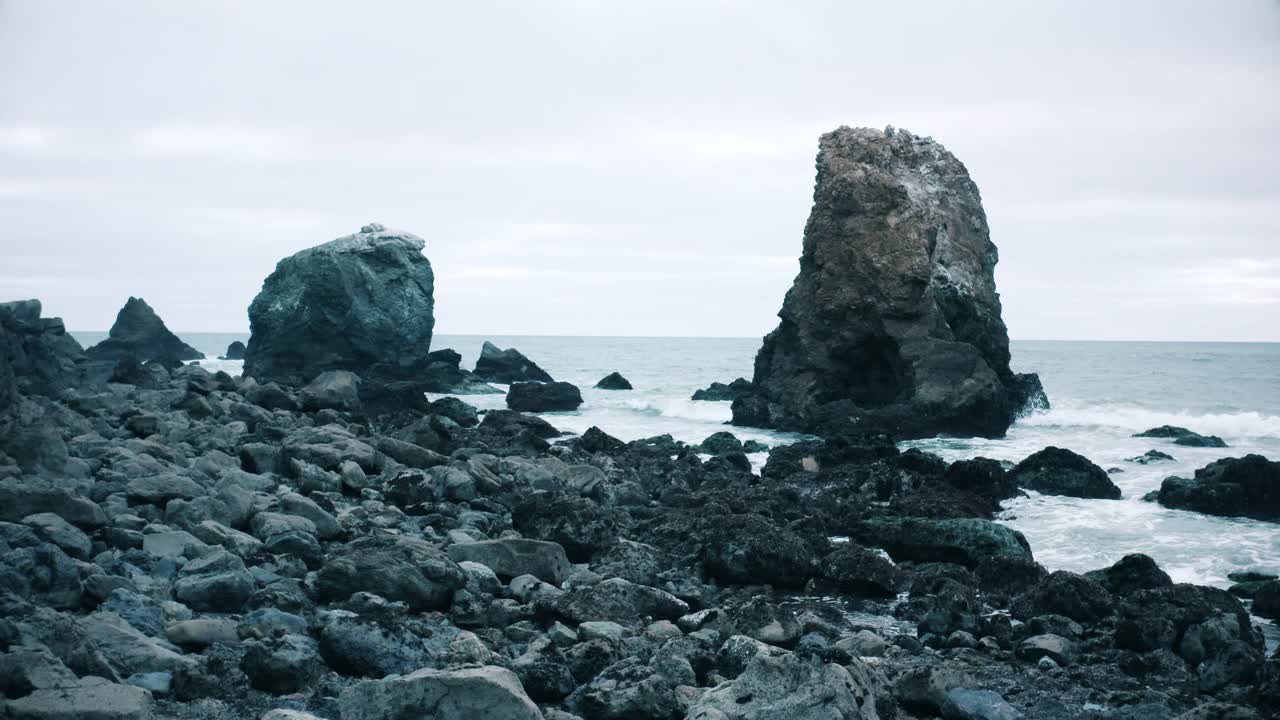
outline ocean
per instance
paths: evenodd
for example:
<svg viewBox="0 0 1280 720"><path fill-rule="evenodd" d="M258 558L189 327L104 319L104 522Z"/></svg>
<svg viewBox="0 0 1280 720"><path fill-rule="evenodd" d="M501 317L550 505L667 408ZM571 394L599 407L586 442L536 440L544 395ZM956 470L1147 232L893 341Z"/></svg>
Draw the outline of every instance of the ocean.
<svg viewBox="0 0 1280 720"><path fill-rule="evenodd" d="M1040 373L1053 409L1019 419L1002 440L933 438L905 443L953 460L981 456L1016 462L1050 444L1083 454L1102 467L1122 469L1111 477L1124 493L1118 502L1037 495L1006 502L999 520L1026 534L1037 560L1050 569L1080 572L1107 566L1130 552L1149 553L1177 581L1227 587L1229 572L1252 569L1280 571L1280 525L1250 520L1218 518L1160 507L1140 499L1169 475L1189 475L1212 460L1254 453L1280 459L1280 344L1120 342L1019 341L1011 343L1014 370ZM456 349L471 368L485 339L503 347L516 347L557 378L580 386L585 402L579 411L544 415L561 430L579 433L594 425L625 441L664 433L693 444L718 430L730 429L742 439L755 439L772 446L795 441L800 435L724 426L730 415L728 402L692 402L689 395L712 382L750 376L759 339L438 335L432 347ZM1184 448L1164 440L1133 438L1133 434L1161 424L1181 425L1204 434L1221 435L1229 449ZM185 333L181 337L213 359L242 334ZM637 388L632 391L597 391L591 386L610 371L620 371ZM1142 466L1125 460L1156 448L1175 456L1174 462ZM480 408L504 407L503 395L463 397ZM201 365L238 374L241 362L208 360ZM105 337L106 333L73 333L86 346ZM751 459L762 465L764 453Z"/></svg>

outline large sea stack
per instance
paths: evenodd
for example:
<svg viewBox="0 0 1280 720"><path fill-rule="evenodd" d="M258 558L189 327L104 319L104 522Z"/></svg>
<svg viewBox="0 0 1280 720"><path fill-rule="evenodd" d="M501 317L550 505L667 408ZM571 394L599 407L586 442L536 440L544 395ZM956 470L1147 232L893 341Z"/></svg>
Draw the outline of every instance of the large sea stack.
<svg viewBox="0 0 1280 720"><path fill-rule="evenodd" d="M87 349L85 353L90 359L104 361L136 360L140 362L154 361L170 364L182 361L204 359L204 354L188 345L170 331L152 308L141 298L130 297L118 314L107 339Z"/></svg>
<svg viewBox="0 0 1280 720"><path fill-rule="evenodd" d="M80 383L85 358L78 342L66 332L61 318L42 318L42 302L33 299L0 303L0 413L16 399L18 393L29 395L56 395L63 389Z"/></svg>
<svg viewBox="0 0 1280 720"><path fill-rule="evenodd" d="M280 261L249 308L251 332L245 359L244 374L259 379L303 385L327 370L350 370L360 374L388 378L409 377L430 362L428 357L434 324L433 271L422 251L425 245L421 238L372 223L354 234L302 251Z"/></svg>
<svg viewBox="0 0 1280 720"><path fill-rule="evenodd" d="M847 426L882 428L904 438L950 434L968 436L1001 436L1029 400L1045 401L1037 376L1011 373L1007 332L993 276L998 252L991 240L979 192L963 164L937 142L901 130L842 127L821 137L813 208L805 229L800 271L780 310L781 324L767 336L755 360L754 392L733 402L733 423L819 433Z"/></svg>

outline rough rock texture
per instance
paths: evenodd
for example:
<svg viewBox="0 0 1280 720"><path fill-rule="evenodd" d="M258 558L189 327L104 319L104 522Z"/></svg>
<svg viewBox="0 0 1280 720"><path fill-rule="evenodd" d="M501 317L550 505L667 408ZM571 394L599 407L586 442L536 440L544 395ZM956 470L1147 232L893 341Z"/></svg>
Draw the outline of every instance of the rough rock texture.
<svg viewBox="0 0 1280 720"><path fill-rule="evenodd" d="M1280 522L1280 462L1269 460L1261 455L1251 454L1241 458L1227 458L1213 462L1195 472L1194 478L1169 477L1164 480L1157 496L1157 502L1166 507L1196 511L1212 515L1244 517Z"/></svg>
<svg viewBox="0 0 1280 720"><path fill-rule="evenodd" d="M410 377L427 362L434 325L433 273L429 261L422 255L423 239L373 223L362 227L361 232L304 250L280 261L249 308L251 331L245 361L245 376L300 385L327 370L352 370L364 376Z"/></svg>
<svg viewBox="0 0 1280 720"><path fill-rule="evenodd" d="M85 359L81 346L67 333L61 318L41 318L42 306L39 300L28 300L0 303L0 411L7 407L19 392L26 394L55 395L63 388L77 384L80 378L80 366Z"/></svg>
<svg viewBox="0 0 1280 720"><path fill-rule="evenodd" d="M1227 444L1218 436L1206 436L1182 427L1176 426L1164 425L1133 435L1135 437L1168 439L1173 440L1174 444L1191 447L1226 448Z"/></svg>
<svg viewBox="0 0 1280 720"><path fill-rule="evenodd" d="M476 363L474 373L476 377L488 382L508 383L523 382L541 382L550 383L554 380L549 374L514 348L503 350L487 341L483 344L481 353Z"/></svg>
<svg viewBox="0 0 1280 720"><path fill-rule="evenodd" d="M511 385L506 400L508 407L513 410L525 412L571 411L577 409L583 402L579 389L570 383L562 382L539 383L533 382L516 382Z"/></svg>
<svg viewBox="0 0 1280 720"><path fill-rule="evenodd" d="M237 340L229 344L225 354L219 359L230 360L244 360L246 349L245 343Z"/></svg>
<svg viewBox="0 0 1280 720"><path fill-rule="evenodd" d="M130 297L118 314L107 339L87 349L85 353L90 359L118 361L128 359L143 361L154 361L171 364L175 361L195 360L205 358L204 354L184 343L166 327L163 321L143 299Z"/></svg>
<svg viewBox="0 0 1280 720"><path fill-rule="evenodd" d="M1098 499L1119 499L1122 491L1110 479L1104 470L1084 457L1067 449L1048 447L1029 456L1009 471L1009 477L1019 486L1045 494Z"/></svg>
<svg viewBox="0 0 1280 720"><path fill-rule="evenodd" d="M393 720L412 717L435 717L452 720L479 720L486 717L495 720L541 720L542 714L526 694L517 676L505 668L487 666L443 671L423 669L404 676L364 682L343 692L338 702L343 720Z"/></svg>
<svg viewBox="0 0 1280 720"><path fill-rule="evenodd" d="M1046 403L1036 375L1015 375L1009 368L1008 338L993 274L998 252L991 242L979 192L962 163L939 144L904 131L841 128L820 138L813 209L806 226L799 273L780 310L781 324L766 337L755 363L754 393L734 401L734 423L806 431L847 423L883 427L904 438L940 434L1000 436L1030 401Z"/></svg>

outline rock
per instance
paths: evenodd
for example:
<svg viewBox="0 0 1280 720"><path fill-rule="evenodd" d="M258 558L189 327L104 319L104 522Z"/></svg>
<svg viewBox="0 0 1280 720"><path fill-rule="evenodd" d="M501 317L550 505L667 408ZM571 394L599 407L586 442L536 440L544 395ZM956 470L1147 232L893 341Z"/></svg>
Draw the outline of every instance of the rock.
<svg viewBox="0 0 1280 720"><path fill-rule="evenodd" d="M1252 611L1254 615L1274 620L1280 620L1280 580L1268 580L1261 583L1254 589Z"/></svg>
<svg viewBox="0 0 1280 720"><path fill-rule="evenodd" d="M155 361L171 365L176 362L203 359L205 355L184 343L168 329L151 307L141 298L130 297L118 314L107 339L87 349L84 354L92 360L115 361L130 359L138 361Z"/></svg>
<svg viewBox="0 0 1280 720"><path fill-rule="evenodd" d="M823 576L841 590L850 594L878 597L895 597L902 580L902 572L889 560L876 552L852 543L842 543L821 563Z"/></svg>
<svg viewBox="0 0 1280 720"><path fill-rule="evenodd" d="M612 372L596 383L595 388L606 390L633 390L632 384L618 372Z"/></svg>
<svg viewBox="0 0 1280 720"><path fill-rule="evenodd" d="M55 545L48 543L16 548L6 551L7 545L0 542L0 586L32 602L60 609L77 609L84 599L84 589L79 568L75 561Z"/></svg>
<svg viewBox="0 0 1280 720"><path fill-rule="evenodd" d="M342 691L337 702L342 720L397 720L422 714L425 709L437 720L542 720L542 714L525 693L516 675L507 669L493 666L485 666L450 670L422 669L404 676L363 682Z"/></svg>
<svg viewBox="0 0 1280 720"><path fill-rule="evenodd" d="M1085 576L1101 584L1114 594L1121 597L1127 596L1137 591L1169 586L1173 584L1169 575L1159 568L1154 559L1144 554L1131 554L1125 556L1109 568L1088 572Z"/></svg>
<svg viewBox="0 0 1280 720"><path fill-rule="evenodd" d="M899 676L895 681L893 691L899 702L909 708L938 713L945 704L948 693L955 689L971 686L973 681L969 674L956 665L943 662L938 662L912 670Z"/></svg>
<svg viewBox="0 0 1280 720"><path fill-rule="evenodd" d="M872 631L864 629L856 632L851 635L838 640L832 645L837 649L843 650L854 657L881 657L885 654L888 644L883 637Z"/></svg>
<svg viewBox="0 0 1280 720"><path fill-rule="evenodd" d="M233 613L240 611L255 589L254 577L247 571L242 568L237 570L231 570L193 575L181 578L174 583L174 594L176 598L193 609L200 611Z"/></svg>
<svg viewBox="0 0 1280 720"><path fill-rule="evenodd" d="M1000 500L1016 497L1020 494L1017 481L1004 469L998 461L986 458L979 457L974 459L956 461L949 466L943 476L943 481L956 488Z"/></svg>
<svg viewBox="0 0 1280 720"><path fill-rule="evenodd" d="M803 431L850 423L884 428L903 438L928 437L941 433L1000 437L1031 399L1047 405L1036 376L1015 376L1009 368L1008 338L993 275L997 258L977 189L962 163L936 142L904 131L840 128L820 138L813 209L806 226L799 273L783 304L779 327L767 336L756 359L753 394L735 399L733 423Z"/></svg>
<svg viewBox="0 0 1280 720"><path fill-rule="evenodd" d="M0 481L0 521L14 522L28 516L43 513L53 513L75 526L91 530L107 525L107 516L99 506L91 500L62 488L48 485L39 482L11 481Z"/></svg>
<svg viewBox="0 0 1280 720"><path fill-rule="evenodd" d="M554 585L559 586L569 574L572 568L562 546L554 542L526 539L502 539L451 545L446 549L450 559L459 563L466 561L479 563L490 568L499 576L509 578L529 574Z"/></svg>
<svg viewBox="0 0 1280 720"><path fill-rule="evenodd" d="M665 646L647 663L637 657L627 658L611 665L592 679L590 683L574 692L566 704L585 718L605 720L617 720L679 718L684 711L677 688L696 684L696 676L688 660Z"/></svg>
<svg viewBox="0 0 1280 720"><path fill-rule="evenodd" d="M706 388L695 391L690 398L696 401L732 401L751 392L753 388L752 384L744 378L738 378L729 383L713 382Z"/></svg>
<svg viewBox="0 0 1280 720"><path fill-rule="evenodd" d="M503 350L486 341L477 360L474 371L475 376L483 381L510 384L522 382L554 383L553 378L535 363L514 348Z"/></svg>
<svg viewBox="0 0 1280 720"><path fill-rule="evenodd" d="M610 547L617 540L617 527L612 514L591 499L569 495L539 492L526 497L512 509L512 523L515 529L527 537L554 542L562 546L571 562L588 562L594 554Z"/></svg>
<svg viewBox="0 0 1280 720"><path fill-rule="evenodd" d="M341 601L360 591L374 593L389 600L405 602L414 611L440 610L449 607L454 591L466 585L466 574L440 551L430 544L418 538L370 535L356 540L336 551L326 560L317 577L317 588L322 598Z"/></svg>
<svg viewBox="0 0 1280 720"><path fill-rule="evenodd" d="M191 665L191 661L166 642L145 635L113 612L99 611L82 619L79 624L85 636L101 656L120 677L149 672L172 672Z"/></svg>
<svg viewBox="0 0 1280 720"><path fill-rule="evenodd" d="M719 455L743 451L743 444L735 435L726 431L721 431L708 436L698 447L699 452L715 455Z"/></svg>
<svg viewBox="0 0 1280 720"><path fill-rule="evenodd" d="M1065 638L1052 634L1043 634L1027 638L1020 644L1017 651L1018 657L1035 663L1044 657L1049 657L1059 666L1066 666L1071 664L1074 654L1071 642Z"/></svg>
<svg viewBox="0 0 1280 720"><path fill-rule="evenodd" d="M699 557L708 575L724 582L742 584L768 583L780 588L802 588L816 570L816 560L811 550L799 536L775 525L761 516L753 514L741 514L715 519L708 523L705 536L700 542Z"/></svg>
<svg viewBox="0 0 1280 720"><path fill-rule="evenodd" d="M1241 458L1227 458L1216 461L1197 470L1192 479L1172 477L1164 479L1156 500L1163 506L1221 516L1243 517L1280 522L1280 462L1271 461L1260 455L1251 454Z"/></svg>
<svg viewBox="0 0 1280 720"><path fill-rule="evenodd" d="M177 530L154 533L145 535L143 539L142 549L147 553L153 556L165 558L175 558L195 555L203 552L208 546L192 534L185 531Z"/></svg>
<svg viewBox="0 0 1280 720"><path fill-rule="evenodd" d="M537 383L533 382L516 382L511 385L506 400L507 406L514 411L523 412L575 411L583 402L580 392L576 386L566 382Z"/></svg>
<svg viewBox="0 0 1280 720"><path fill-rule="evenodd" d="M1106 472L1086 458L1069 450L1052 447L1048 447L1031 455L1016 465L1009 473L1010 478L1019 486L1045 494L1086 498L1117 499L1121 498L1121 491L1110 479Z"/></svg>
<svg viewBox="0 0 1280 720"><path fill-rule="evenodd" d="M244 360L245 356L246 348L245 344L241 341L237 340L230 343L224 355L218 358L222 360Z"/></svg>
<svg viewBox="0 0 1280 720"><path fill-rule="evenodd" d="M446 397L433 401L429 405L430 413L446 417L463 427L475 427L479 422L478 412L475 407L457 398L451 397Z"/></svg>
<svg viewBox="0 0 1280 720"><path fill-rule="evenodd" d="M575 624L592 621L609 621L636 625L646 618L674 620L688 613L688 605L665 591L652 587L635 584L620 578L612 578L594 585L573 588L558 596L539 601L538 605L546 611Z"/></svg>
<svg viewBox="0 0 1280 720"><path fill-rule="evenodd" d="M40 301L35 299L0 303L0 413L12 405L18 394L52 396L60 395L65 389L81 384L84 379L86 358L80 345L66 331L61 318L41 318L42 308ZM0 426L0 436L5 431Z"/></svg>
<svg viewBox="0 0 1280 720"><path fill-rule="evenodd" d="M88 560L92 547L92 543L86 534L59 516L53 513L37 513L26 517L22 519L23 524L33 528L39 536L61 548L67 555L80 560Z"/></svg>
<svg viewBox="0 0 1280 720"><path fill-rule="evenodd" d="M1115 608L1114 600L1108 591L1098 583L1084 576L1064 571L1058 571L1052 573L1028 591L1016 598L1011 608L1013 616L1026 621L1036 616L1053 614L1064 616L1087 626L1095 623L1112 614Z"/></svg>
<svg viewBox="0 0 1280 720"><path fill-rule="evenodd" d="M309 637L291 634L280 637L250 643L240 665L253 688L276 694L288 694L303 691L318 675L320 663L317 643Z"/></svg>
<svg viewBox="0 0 1280 720"><path fill-rule="evenodd" d="M794 612L784 606L775 605L762 596L758 596L745 603L730 608L724 613L721 623L722 631L732 635L742 635L767 644L786 647L793 646L802 634L802 627Z"/></svg>
<svg viewBox="0 0 1280 720"><path fill-rule="evenodd" d="M755 718L778 720L880 720L876 705L888 700L870 678L871 672L861 661L855 660L847 666L822 663L813 658L802 659L791 653L776 655L759 654L750 660L742 674L735 679L707 690L688 710L686 720L747 720Z"/></svg>
<svg viewBox="0 0 1280 720"><path fill-rule="evenodd" d="M1133 435L1135 437L1172 439L1175 444L1190 447L1224 448L1229 446L1218 436L1204 436L1183 427L1164 425Z"/></svg>
<svg viewBox="0 0 1280 720"><path fill-rule="evenodd" d="M150 720L153 702L151 693L138 687L113 683L98 677L81 678L78 684L72 686L38 690L31 694L3 705L5 717L14 720Z"/></svg>
<svg viewBox="0 0 1280 720"><path fill-rule="evenodd" d="M595 453L614 454L619 453L626 449L626 443L606 433L596 426L591 426L577 440L578 447L587 453Z"/></svg>
<svg viewBox="0 0 1280 720"><path fill-rule="evenodd" d="M214 644L239 644L240 640L237 621L225 618L201 618L181 621L168 625L165 630L165 636L170 642L183 647L203 647Z"/></svg>
<svg viewBox="0 0 1280 720"><path fill-rule="evenodd" d="M1000 694L989 690L978 690L963 688L956 688L947 692L941 710L943 720L1021 720L1023 714L1007 703Z"/></svg>
<svg viewBox="0 0 1280 720"><path fill-rule="evenodd" d="M63 687L72 687L78 684L76 675L45 647L40 645L33 646L16 646L5 652L0 652L0 697L19 698L39 690Z"/></svg>
<svg viewBox="0 0 1280 720"><path fill-rule="evenodd" d="M361 405L360 391L361 379L359 375L347 370L330 370L321 373L301 390L300 399L303 410L310 412L327 409L349 412L359 409Z"/></svg>
<svg viewBox="0 0 1280 720"><path fill-rule="evenodd" d="M422 255L423 239L371 223L355 234L304 250L280 261L249 308L251 332L243 370L247 377L299 385L328 370L351 370L364 376L412 379L417 369L427 365L434 323L434 278L429 261Z"/></svg>
<svg viewBox="0 0 1280 720"><path fill-rule="evenodd" d="M476 378L474 374L461 368L461 355L451 349L442 349L428 354L426 364L417 375L425 392L461 395L484 394L501 394L500 390Z"/></svg>
<svg viewBox="0 0 1280 720"><path fill-rule="evenodd" d="M974 569L986 558L998 556L1032 559L1031 551L1025 537L1019 532L1002 525L985 520L970 518L935 520L919 518L880 518L857 523L852 531L865 545L884 548L896 562L952 562Z"/></svg>
<svg viewBox="0 0 1280 720"><path fill-rule="evenodd" d="M1132 462L1144 465L1161 462L1172 462L1175 460L1172 456L1157 450L1150 450L1142 455L1127 459L1128 462Z"/></svg>

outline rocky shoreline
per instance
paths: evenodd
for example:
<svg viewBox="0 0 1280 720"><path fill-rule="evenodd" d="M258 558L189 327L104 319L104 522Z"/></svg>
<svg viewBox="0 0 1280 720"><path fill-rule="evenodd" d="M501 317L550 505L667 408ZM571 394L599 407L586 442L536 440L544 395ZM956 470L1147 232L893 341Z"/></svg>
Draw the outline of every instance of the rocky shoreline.
<svg viewBox="0 0 1280 720"><path fill-rule="evenodd" d="M1202 720L1280 717L1280 654L1268 656L1256 615L1280 619L1280 579L1244 574L1230 591L1173 582L1149 556L1135 554L1085 575L1044 569L1023 534L993 520L1004 501L1032 491L1108 502L1122 495L1105 470L1070 449L1047 447L1012 465L982 458L949 462L896 441L944 431L999 435L1040 383L1012 373L991 270L995 260L975 188L959 162L927 138L845 128L824 138L820 181L800 278L759 357L755 382L715 383L693 399L733 401L735 421L812 430L814 438L771 449L720 431L694 446L662 436L624 442L598 426L571 436L532 412L577 409L583 396L517 351L487 344L473 372L452 349L432 349L434 279L420 238L374 225L282 260L249 310L252 326L242 378L181 362L191 352L143 301L131 298L106 344L84 351L35 300L0 304L0 717L18 720L189 718L287 720L573 720L907 720L937 716L954 720ZM1170 507L1280 521L1280 464L1253 455L1214 462L1189 479L1170 478L1151 499ZM923 255L887 251L909 282L862 274L885 304L816 306L835 282L813 248L863 242L891 217L890 246L931 238ZM1143 436L1194 447L1225 445L1222 439L1164 426ZM480 411L455 395L500 392L485 381L511 383L504 409ZM596 387L625 394L632 383L614 371ZM844 323L842 340L822 336L832 317ZM768 449L768 462L756 473L747 455ZM1134 462L1160 462L1170 456L1153 450Z"/></svg>

